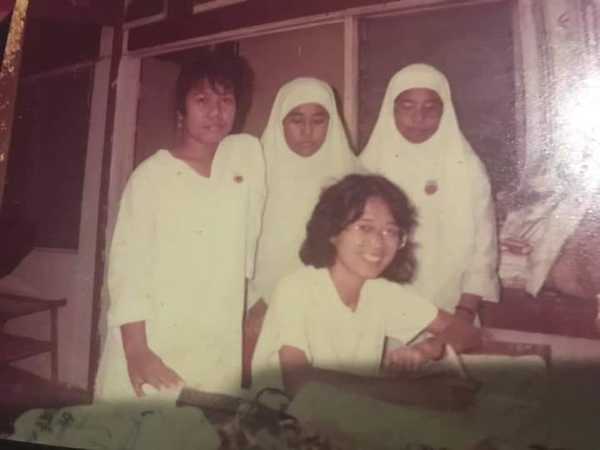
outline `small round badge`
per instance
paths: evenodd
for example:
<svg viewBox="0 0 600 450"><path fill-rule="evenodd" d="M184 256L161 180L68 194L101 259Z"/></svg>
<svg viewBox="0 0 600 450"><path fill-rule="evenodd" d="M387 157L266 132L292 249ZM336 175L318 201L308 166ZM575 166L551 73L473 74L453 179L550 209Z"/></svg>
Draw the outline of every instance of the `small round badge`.
<svg viewBox="0 0 600 450"><path fill-rule="evenodd" d="M429 180L426 184L424 189L426 194L431 195L435 194L438 190L438 185L437 181L433 180Z"/></svg>
<svg viewBox="0 0 600 450"><path fill-rule="evenodd" d="M242 183L244 179L242 175L235 175L233 179L234 181L234 182L238 183Z"/></svg>

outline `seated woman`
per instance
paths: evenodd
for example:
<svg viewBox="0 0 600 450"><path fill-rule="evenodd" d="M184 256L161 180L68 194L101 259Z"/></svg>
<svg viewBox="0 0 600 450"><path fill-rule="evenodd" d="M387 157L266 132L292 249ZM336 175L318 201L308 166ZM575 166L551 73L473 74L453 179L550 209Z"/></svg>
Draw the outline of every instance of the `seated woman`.
<svg viewBox="0 0 600 450"><path fill-rule="evenodd" d="M498 301L496 221L489 183L485 168L462 133L454 110L449 83L443 73L426 64L413 64L399 71L389 82L377 121L366 147L360 156L361 161L368 170L385 176L406 192L417 208L419 225L414 238L418 246L416 256L418 265L414 284L419 293L432 301L435 305L472 323L478 315L482 300Z"/></svg>
<svg viewBox="0 0 600 450"><path fill-rule="evenodd" d="M451 385L429 381L381 377L381 362L386 335L407 342L425 329L436 336L412 348L403 349L394 362L411 369L428 360L440 357L446 342L459 351L478 345L481 335L477 329L436 308L406 284L411 278L414 270L412 234L415 223L415 213L404 193L382 176L354 174L346 177L323 192L307 226L307 235L299 255L306 266L283 278L275 289L253 359L253 377L259 386L282 386L293 395L305 384L312 381L340 386L361 394L385 401L403 404L418 404L440 409L465 407L472 399L473 391L471 384L459 383Z"/></svg>

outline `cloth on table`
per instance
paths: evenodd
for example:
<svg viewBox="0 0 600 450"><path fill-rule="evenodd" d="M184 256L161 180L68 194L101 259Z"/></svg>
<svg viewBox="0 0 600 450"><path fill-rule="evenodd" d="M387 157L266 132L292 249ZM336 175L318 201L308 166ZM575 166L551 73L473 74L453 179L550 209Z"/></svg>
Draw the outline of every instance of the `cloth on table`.
<svg viewBox="0 0 600 450"><path fill-rule="evenodd" d="M159 401L139 401L125 404L110 404L100 403L89 406L79 406L53 410L31 410L22 415L15 423L15 431L9 439L37 444L52 445L93 450L160 450L170 449L185 450L218 449L221 442L216 431L199 409L190 407L176 408L171 405L166 406Z"/></svg>
<svg viewBox="0 0 600 450"><path fill-rule="evenodd" d="M544 393L537 389L531 392L531 388L542 384L539 379L545 375L545 366L540 357L474 356L463 358L463 363L469 375L482 383L475 405L463 412L440 412L413 406L399 406L358 395L330 386L318 384L307 385L295 398L288 411L302 421L324 430L332 430L352 438L356 448L385 449L413 448L418 445L457 450L472 448L478 443L487 440L503 442L505 447L514 450L528 449L531 444L544 444L548 438L549 426L544 417Z"/></svg>

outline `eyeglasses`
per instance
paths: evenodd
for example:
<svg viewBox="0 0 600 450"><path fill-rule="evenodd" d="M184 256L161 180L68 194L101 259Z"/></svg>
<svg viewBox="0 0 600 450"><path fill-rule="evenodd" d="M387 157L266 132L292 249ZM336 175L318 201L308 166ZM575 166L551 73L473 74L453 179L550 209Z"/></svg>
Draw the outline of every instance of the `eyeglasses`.
<svg viewBox="0 0 600 450"><path fill-rule="evenodd" d="M404 230L396 226L392 226L378 227L370 223L356 222L349 225L346 229L362 239L377 237L380 238L385 242L393 245L397 245L399 249L405 247L408 241L408 235Z"/></svg>

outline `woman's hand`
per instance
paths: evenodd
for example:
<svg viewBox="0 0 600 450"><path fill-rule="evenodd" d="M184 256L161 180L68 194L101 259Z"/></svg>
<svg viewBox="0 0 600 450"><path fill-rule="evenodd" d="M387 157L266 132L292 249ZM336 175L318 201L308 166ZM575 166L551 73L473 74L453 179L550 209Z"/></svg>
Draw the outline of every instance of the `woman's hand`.
<svg viewBox="0 0 600 450"><path fill-rule="evenodd" d="M123 347L125 355L129 377L136 396L140 397L144 396L142 386L147 383L158 390L174 388L184 383L176 372L164 364L162 360L149 348L147 341L145 321L126 323L121 326L121 332Z"/></svg>
<svg viewBox="0 0 600 450"><path fill-rule="evenodd" d="M175 388L183 384L183 381L179 375L165 364L152 350L146 348L146 350L126 355L129 377L136 396L140 397L144 396L142 385L148 384L158 390Z"/></svg>
<svg viewBox="0 0 600 450"><path fill-rule="evenodd" d="M428 360L424 354L419 349L406 346L402 346L386 353L384 360L384 372L393 374L395 373L412 372L419 370Z"/></svg>
<svg viewBox="0 0 600 450"><path fill-rule="evenodd" d="M440 359L444 353L444 343L439 339L432 337L411 346L403 346L387 352L384 359L384 370L391 373L406 372L411 372L416 371L423 367L427 362Z"/></svg>

